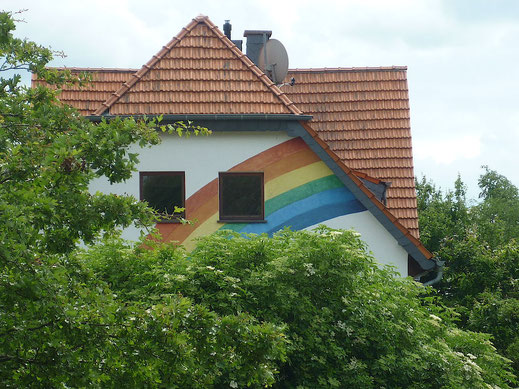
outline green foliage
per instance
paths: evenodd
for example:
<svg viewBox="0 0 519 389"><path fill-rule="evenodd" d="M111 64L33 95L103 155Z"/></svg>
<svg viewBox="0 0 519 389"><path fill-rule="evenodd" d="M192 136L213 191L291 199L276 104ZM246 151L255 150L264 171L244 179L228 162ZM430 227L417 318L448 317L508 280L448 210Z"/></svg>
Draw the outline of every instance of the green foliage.
<svg viewBox="0 0 519 389"><path fill-rule="evenodd" d="M506 360L497 354L486 335L458 330L453 322L455 313L441 307L436 298L423 298L426 288L408 279L401 279L389 268L379 268L355 232L337 231L323 227L315 232L285 230L270 238L265 235L244 236L228 231L203 238L189 256L183 251L170 246L160 246L152 250L137 249L134 253L118 243L85 252L84 261L122 300L137 299L152 303L166 296L180 294L224 317L246 314L253 315L259 322L283 329L286 339L286 361L278 357L279 373L274 384L275 388L333 388L337 387L390 388L410 387L419 388L488 388L487 384L508 387L513 381ZM273 361L254 352L258 368Z"/></svg>
<svg viewBox="0 0 519 389"><path fill-rule="evenodd" d="M156 215L133 197L88 192L90 180L105 176L112 184L129 178L138 160L131 149L135 143L143 147L159 142L157 128L171 134L203 134L209 132L191 123L161 126L159 117L154 121L112 120L94 124L59 102L57 92L42 88L29 89L19 85L20 77L0 78L0 386L8 388L31 387L155 388L258 387L273 386L283 388L349 387L484 388L492 385L506 388L514 382L505 359L496 354L486 335L458 330L453 323L453 312L442 308L434 298L420 299L426 289L410 280L399 280L391 270L378 268L355 233L322 229L315 233L283 231L271 239L264 236L245 237L226 232L204 239L190 256L175 246L162 245L149 241L133 246L118 240L116 231L133 223L145 226L152 224ZM67 72L52 72L44 68L54 53L31 42L13 37L13 15L0 11L0 55L4 61L0 71L27 69L55 84L86 81ZM481 307L470 316L470 323L483 323L493 301L481 299ZM514 304L499 304L500 320L514 320ZM510 354L518 351L517 343L509 344ZM82 252L77 249L81 241L87 246ZM515 287L512 278L504 289ZM513 258L514 252L501 254Z"/></svg>
<svg viewBox="0 0 519 389"><path fill-rule="evenodd" d="M180 340L175 340L179 335L179 330L175 327L165 333L158 332L151 334L146 331L139 333L140 341L134 344L148 344L149 351L141 353L147 358L152 355L161 361L153 369L160 381L179 388L190 387L204 387L235 384L239 387L260 386L273 383L278 362L284 359L286 344L282 326L259 321L251 315L242 311L226 314L217 313L205 304L193 304L192 300L181 296L177 283L184 281L186 269L190 264L183 250L174 246L156 244L153 250L140 247L133 247L117 239L113 239L90 249L82 254L82 262L96 274L96 279L106 283L122 304L141 307L145 312L161 310L163 319L176 325L183 324ZM162 347L163 338L170 342L181 342L183 350L177 350L173 353L165 353ZM173 311L177 304L172 306L171 301L182 301L187 310L180 312ZM201 312L210 318L204 323L200 315L195 316L195 312ZM159 329L164 329L164 325L161 321ZM149 363L144 358L141 363ZM176 374L170 374L178 369Z"/></svg>
<svg viewBox="0 0 519 389"><path fill-rule="evenodd" d="M438 251L445 237L456 237L462 240L466 233L466 226L468 219L466 195L466 188L459 176L455 183L455 190L447 192L445 195L432 184L423 177L420 181L416 180L417 200L417 204L420 223L420 239L429 250L434 251Z"/></svg>
<svg viewBox="0 0 519 389"><path fill-rule="evenodd" d="M259 322L249 314L220 315L177 294L139 295L134 292L120 297L84 263L77 251L78 243L97 244L106 252L113 250L112 245L100 243L99 238L117 235L117 230L134 223L144 227L152 225L156 215L133 197L88 192L91 179L103 176L113 183L129 178L138 161L131 149L135 144L145 147L159 142L157 127L161 119L139 121L116 119L95 124L83 118L73 109L60 104L57 92L44 88L27 88L20 85L20 77L0 78L0 386L8 388L33 387L136 387L203 388L223 383L237 387L264 386L274 381L276 362L284 358L285 340L278 326ZM15 25L11 13L0 12L0 72L11 70L27 70L35 72L49 83L83 82L66 71L54 72L44 69L53 54L50 50L12 35ZM209 131L191 123L178 123L160 128L165 132L182 135L190 133L205 134Z"/></svg>
<svg viewBox="0 0 519 389"><path fill-rule="evenodd" d="M479 179L479 186L481 190L480 197L482 200L474 209L474 214L475 222L478 227L478 234L481 240L487 243L492 247L496 247L508 243L512 238L519 242L519 195L518 188L511 183L507 178L484 166L485 172Z"/></svg>
<svg viewBox="0 0 519 389"><path fill-rule="evenodd" d="M444 194L423 178L417 185L420 225L424 244L433 251L437 257L447 262L443 281L438 285L438 290L444 297L445 303L459 311L462 326L467 329L484 332L492 334L494 343L502 354L514 361L515 374L519 373L519 285L519 276L517 264L519 257L519 191L508 179L484 166L484 172L479 179L480 195L480 203L469 204L465 198L457 196L458 188L463 185L458 177L456 184L456 191Z"/></svg>

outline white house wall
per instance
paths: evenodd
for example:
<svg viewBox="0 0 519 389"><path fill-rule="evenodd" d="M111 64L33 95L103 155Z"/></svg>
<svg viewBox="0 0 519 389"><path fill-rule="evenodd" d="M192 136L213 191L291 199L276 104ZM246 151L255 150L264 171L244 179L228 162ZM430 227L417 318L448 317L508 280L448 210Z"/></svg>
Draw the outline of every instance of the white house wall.
<svg viewBox="0 0 519 389"><path fill-rule="evenodd" d="M332 228L341 229L353 229L361 234L361 239L367 244L368 248L379 263L387 265L393 265L398 272L402 275L407 276L408 272L408 255L402 246L400 246L387 230L383 227L369 211L362 212L345 215L326 221L326 225ZM306 228L310 230L318 226L316 225Z"/></svg>
<svg viewBox="0 0 519 389"><path fill-rule="evenodd" d="M189 226L161 223L156 226L166 241L179 241L189 249L194 246L196 238L224 228L241 232L270 233L287 226L297 229L311 228L320 223L335 228L352 228L361 233L363 239L380 263L393 264L402 275L407 275L407 253L388 232L342 184L331 171L300 138L293 138L281 132L216 132L209 136L185 138L163 134L161 144L150 148L131 150L139 153L138 171L185 171L186 217L197 222ZM218 215L218 172L229 171L264 171L265 189L265 223L220 223ZM123 183L111 185L104 179L95 180L90 187L92 191L132 195L139 199L139 175L137 171L130 179ZM122 236L135 241L141 233L137 228L127 228Z"/></svg>

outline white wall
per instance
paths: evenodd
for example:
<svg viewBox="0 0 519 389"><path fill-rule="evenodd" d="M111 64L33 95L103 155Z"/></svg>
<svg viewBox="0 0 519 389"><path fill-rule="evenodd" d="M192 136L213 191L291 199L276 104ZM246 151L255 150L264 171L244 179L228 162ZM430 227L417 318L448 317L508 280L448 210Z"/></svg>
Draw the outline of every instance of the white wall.
<svg viewBox="0 0 519 389"><path fill-rule="evenodd" d="M328 220L325 224L331 228L344 229L353 229L361 234L361 239L367 243L368 248L379 263L384 264L389 264L395 266L397 271L403 276L408 276L408 255L402 246L399 245L395 239L376 219L368 210L361 212L342 216ZM311 230L318 226L309 226L306 230Z"/></svg>
<svg viewBox="0 0 519 389"><path fill-rule="evenodd" d="M186 171L186 199L218 176L218 172L225 171L251 157L259 153L290 139L284 132L216 132L209 136L185 138L180 138L173 135L162 135L162 143L150 148L141 149L136 146L132 152L138 152L140 162L137 167L138 171ZM338 217L327 221L326 225L335 228L348 229L352 228L359 232L363 240L367 243L370 250L380 263L395 265L400 274L407 276L407 253L369 211ZM110 185L107 179L98 179L93 181L90 187L91 192L100 191L106 193L129 194L139 199L139 175L137 171L130 179L123 183ZM141 231L134 227L124 230L123 237L134 240L139 237ZM306 229L312 229L317 226L313 226Z"/></svg>
<svg viewBox="0 0 519 389"><path fill-rule="evenodd" d="M185 171L190 173L186 175L186 199L218 176L218 172L225 171L251 157L272 147L291 139L285 132L216 132L208 136L192 136L188 139L184 137L180 138L175 135L161 134L162 143L153 147L144 149L137 146L131 151L139 153L139 163L136 172L126 182L112 185L104 178L94 180L89 187L92 192L100 191L105 193L124 194L132 195L139 200L139 171ZM132 227L125 230L123 234L124 238L134 240L138 238L141 232L137 229Z"/></svg>

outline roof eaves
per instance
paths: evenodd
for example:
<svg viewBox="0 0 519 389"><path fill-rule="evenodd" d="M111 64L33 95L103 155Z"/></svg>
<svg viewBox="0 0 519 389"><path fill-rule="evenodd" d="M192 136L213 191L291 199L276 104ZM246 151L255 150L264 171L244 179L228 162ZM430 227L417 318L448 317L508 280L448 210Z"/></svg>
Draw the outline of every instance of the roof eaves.
<svg viewBox="0 0 519 389"><path fill-rule="evenodd" d="M406 71L408 66L382 66L380 67L352 67L320 68L301 68L289 69L288 73L318 73L327 72L331 73L336 72L362 72L371 71L375 72L386 71Z"/></svg>
<svg viewBox="0 0 519 389"><path fill-rule="evenodd" d="M128 68L115 68L93 67L69 67L63 66L61 67L46 67L46 69L57 70L68 70L72 72L100 72L121 73L132 72L136 72L140 69Z"/></svg>

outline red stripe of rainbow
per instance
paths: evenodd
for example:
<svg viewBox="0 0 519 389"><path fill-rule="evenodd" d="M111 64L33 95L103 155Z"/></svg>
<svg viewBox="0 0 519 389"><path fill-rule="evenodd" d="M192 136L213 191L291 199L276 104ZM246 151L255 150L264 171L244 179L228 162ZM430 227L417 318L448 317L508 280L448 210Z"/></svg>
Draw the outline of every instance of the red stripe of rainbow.
<svg viewBox="0 0 519 389"><path fill-rule="evenodd" d="M314 180L333 175L333 173L305 143L301 138L294 138L262 152L233 167L228 171L263 171L265 184L265 201L275 197ZM157 224L159 231L165 241L177 241L184 244L190 250L194 238L212 233L226 224L217 222L218 216L218 181L216 177L208 184L189 197L186 201L186 217L197 222L193 225L165 224Z"/></svg>

